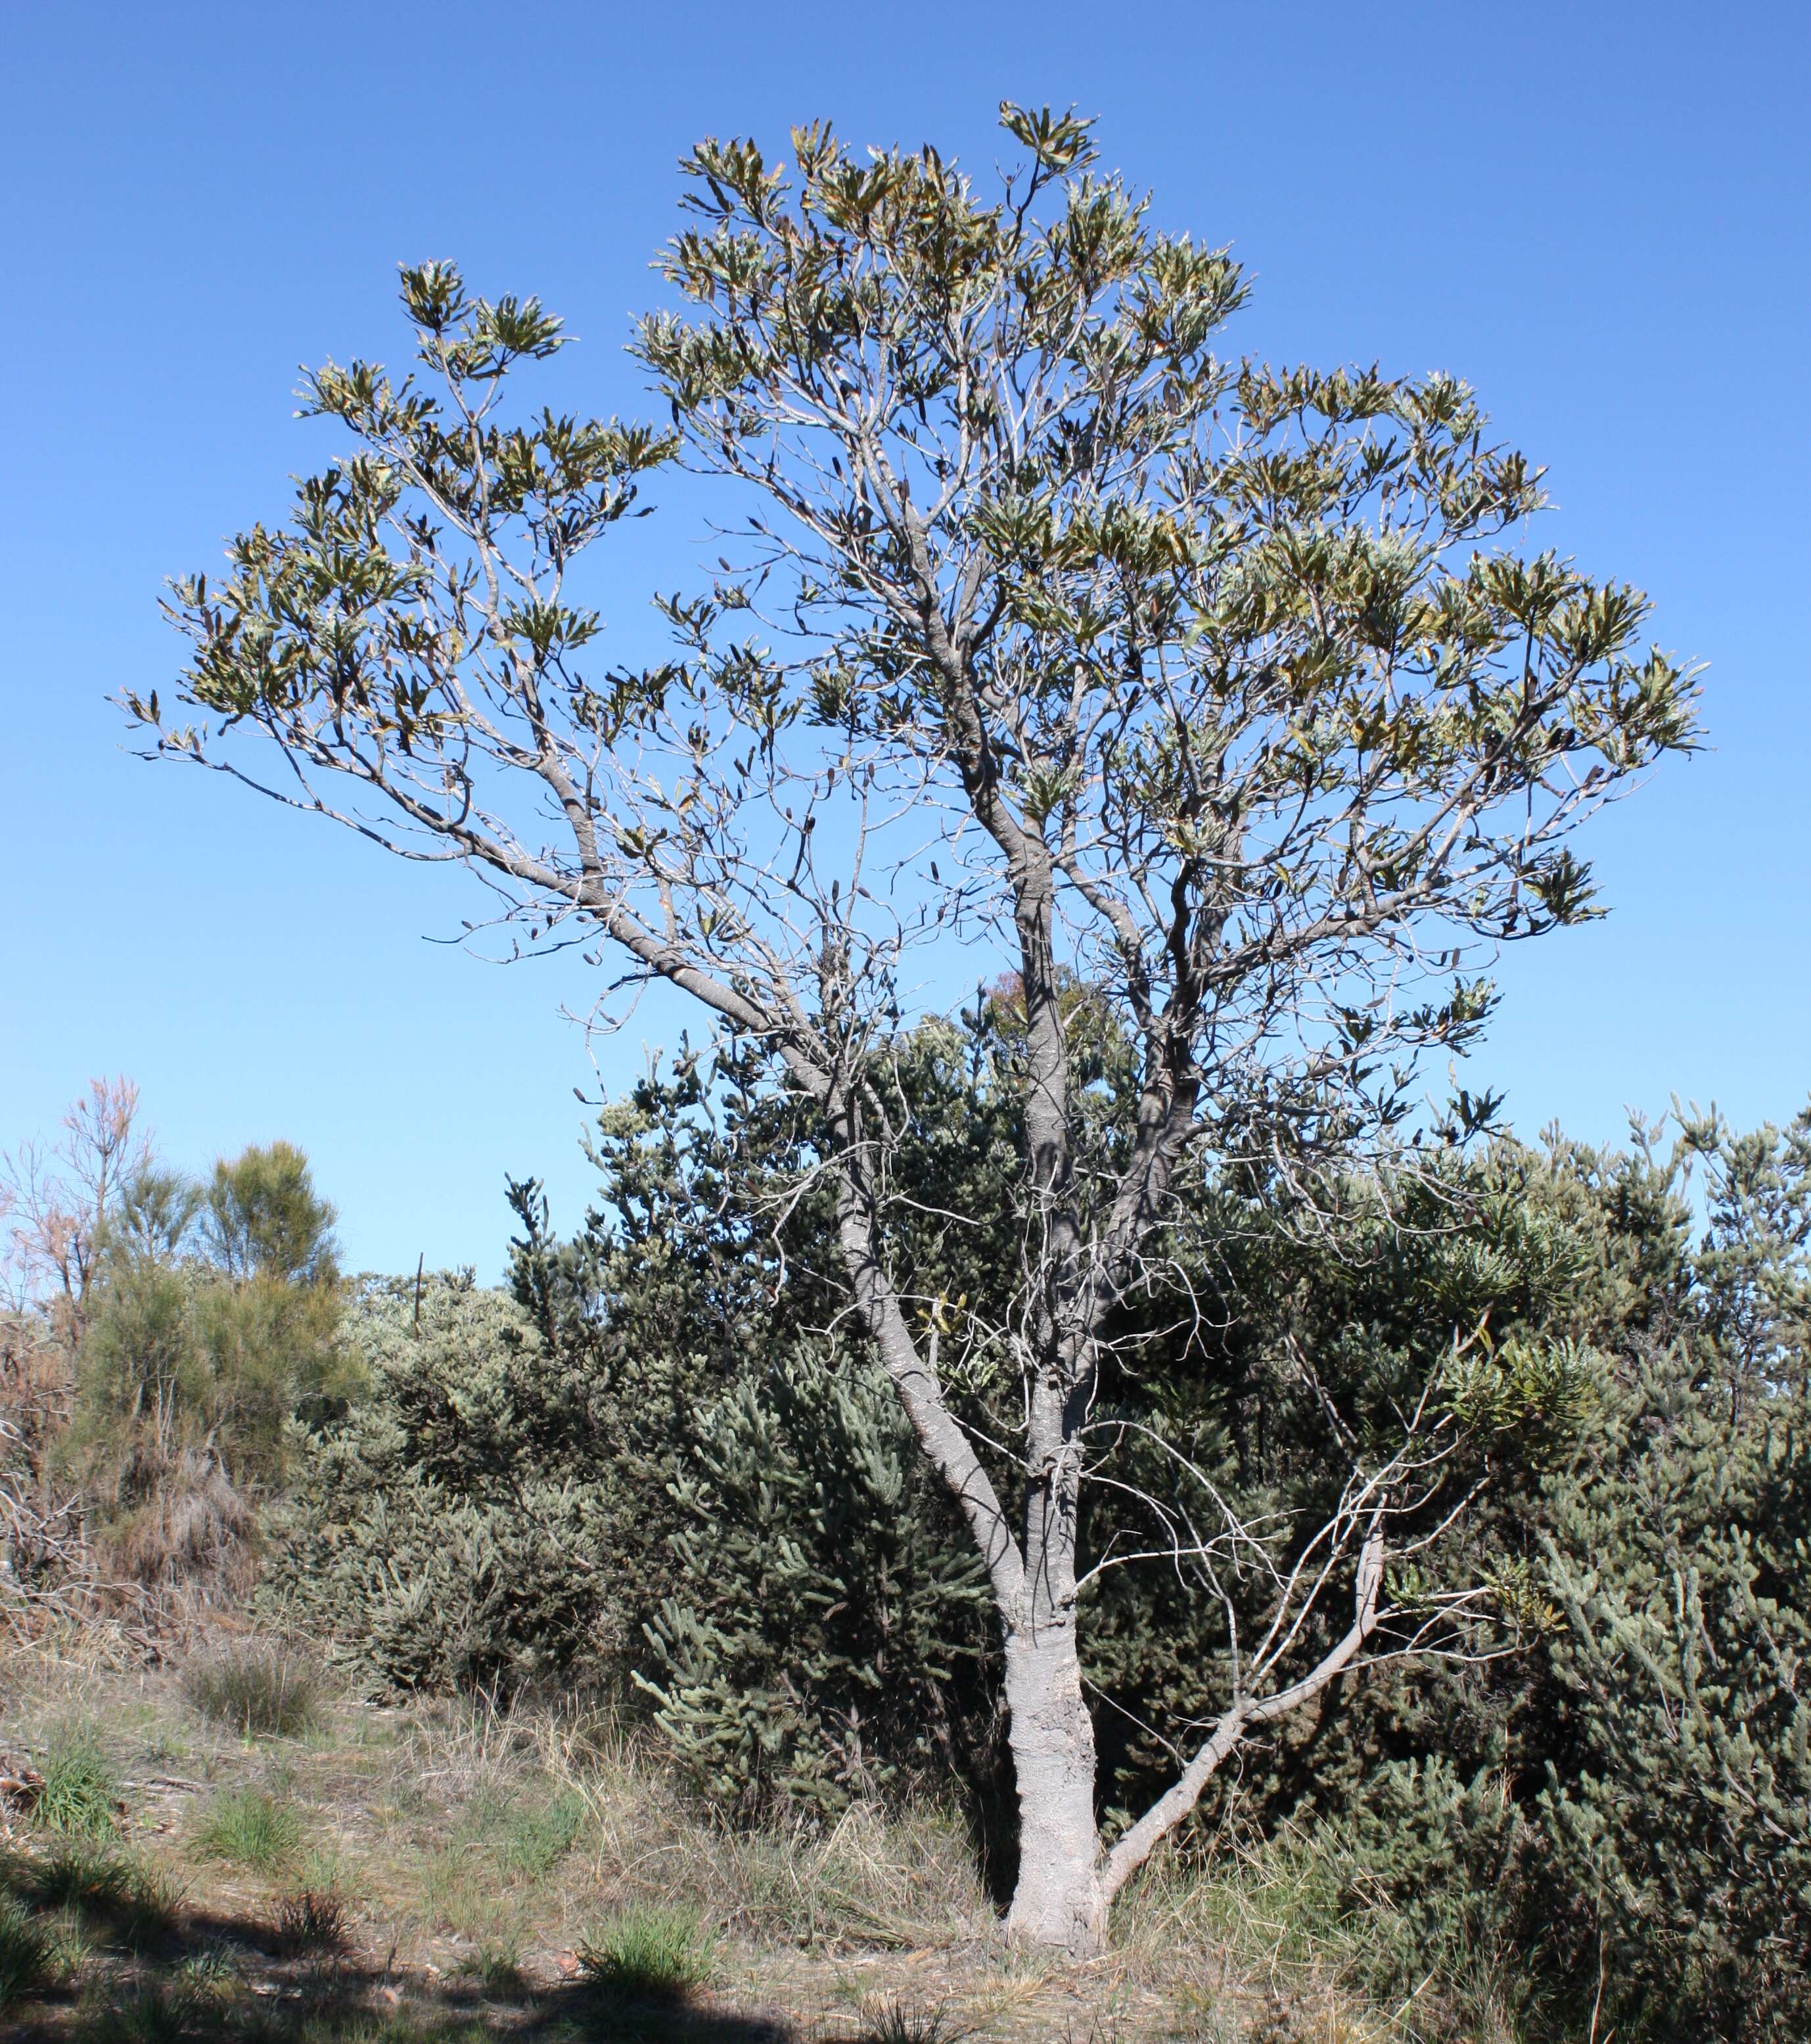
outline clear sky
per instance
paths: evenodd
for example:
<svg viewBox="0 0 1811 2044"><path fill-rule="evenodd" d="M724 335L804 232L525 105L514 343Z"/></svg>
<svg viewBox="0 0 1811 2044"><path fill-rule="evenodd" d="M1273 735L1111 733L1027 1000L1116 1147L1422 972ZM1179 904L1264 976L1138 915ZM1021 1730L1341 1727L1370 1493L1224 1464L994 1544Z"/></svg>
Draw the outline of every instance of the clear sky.
<svg viewBox="0 0 1811 2044"><path fill-rule="evenodd" d="M1228 346L1278 358L1453 371L1475 385L1498 428L1550 469L1547 543L1655 594L1662 644L1705 662L1709 753L1675 766L1587 835L1613 916L1506 959L1504 1009L1471 1078L1505 1086L1517 1125L1616 1136L1628 1106L1714 1098L1740 1121L1790 1116L1811 1093L1811 705L1805 628L1811 465L1811 10L1800 0L1319 5L913 0L911 6L401 2L54 5L5 10L0 534L0 1147L48 1124L94 1073L132 1074L166 1152L188 1166L281 1135L310 1151L355 1266L501 1262L505 1170L543 1174L566 1222L587 1197L574 1086L617 1085L678 1024L670 1010L589 1052L559 1007L587 998L572 965L492 967L443 943L472 905L455 877L418 871L212 778L134 761L106 694L167 683L179 652L155 609L164 575L214 564L225 534L282 509L288 478L334 450L290 416L298 363L397 350L396 262L454 257L481 290L538 291L582 339L561 361L562 402L634 413L640 378L620 348L674 211L676 157L700 134L751 131L781 153L791 122L827 115L856 143L929 140L980 167L1000 152L993 110L1002 95L1097 112L1103 156L1152 192L1160 221L1234 247L1257 284ZM631 634L650 582L698 536L678 528L612 551L614 610Z"/></svg>

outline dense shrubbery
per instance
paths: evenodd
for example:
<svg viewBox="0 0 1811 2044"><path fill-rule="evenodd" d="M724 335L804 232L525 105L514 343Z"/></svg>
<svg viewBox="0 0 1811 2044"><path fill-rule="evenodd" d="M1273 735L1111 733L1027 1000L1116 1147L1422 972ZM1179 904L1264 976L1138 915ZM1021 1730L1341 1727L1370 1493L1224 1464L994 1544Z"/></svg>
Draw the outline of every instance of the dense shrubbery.
<svg viewBox="0 0 1811 2044"><path fill-rule="evenodd" d="M1463 1396L1479 1439L1480 1503L1435 1541L1496 1586L1460 1662L1387 1665L1280 1735L1203 1818L1292 1825L1313 1841L1351 1908L1388 1927L1367 1945L1376 1985L1406 1996L1434 1973L1451 1995L1509 2013L1530 2036L1602 2034L1770 2038L1802 2034L1811 1915L1804 1690L1811 1464L1805 1424L1805 1129L1741 1139L1697 1125L1669 1155L1511 1143L1348 1184L1336 1234L1314 1241L1280 1222L1251 1189L1203 1185L1173 1247L1190 1320L1152 1300L1149 1342L1175 1343L1165 1369L1104 1385L1102 1408L1184 1443L1245 1505L1310 1514L1318 1502L1321 1393L1357 1429L1456 1337L1481 1330ZM720 1803L821 1806L953 1774L977 1788L996 1765L985 1607L884 1389L845 1339L812 1195L772 1220L798 1150L783 1109L685 1062L605 1116L597 1147L604 1198L574 1239L554 1240L532 1187L518 1187L513 1303L459 1285L401 1285L368 1292L353 1316L371 1393L309 1441L297 1498L294 1593L387 1678L417 1683L604 1671L638 1677L676 1760ZM996 1001L908 1047L915 1176L927 1220L911 1288L926 1303L982 1296L1004 1245L990 1239L1015 1147L988 1063L1012 1051L1011 1002ZM1221 1648L1163 1579L1125 1570L1101 1577L1084 1636L1111 1796L1132 1800L1171 1764L1150 1726ZM1102 1141L1111 1141L1118 1075L1108 1042L1093 1052ZM973 1424L988 1426L1009 1388L979 1375L963 1392ZM1698 1244L1683 1180L1704 1174L1709 1226ZM1095 1554L1134 1526L1106 1516L1089 1529Z"/></svg>
<svg viewBox="0 0 1811 2044"><path fill-rule="evenodd" d="M1149 1301L1145 1374L1130 1347L1099 1408L1186 1448L1245 1508L1317 1513L1323 1397L1356 1433L1456 1336L1476 1336L1456 1396L1479 1441L1477 1504L1433 1539L1426 1558L1494 1585L1457 1659L1382 1666L1279 1735L1203 1812L1199 1825L1286 1826L1352 1923L1372 1988L1477 2025L1487 2009L1523 2036L1784 2040L1811 2030L1811 1119L1782 1133L1688 1124L1671 1151L1498 1143L1349 1181L1331 1233L1308 1237L1251 1185L1200 1185L1171 1245L1177 1296ZM508 1293L454 1274L334 1287L323 1211L282 1152L253 1153L201 1193L144 1176L121 1185L82 1302L74 1420L55 1453L97 1473L102 1522L114 1541L204 1491L170 1474L186 1454L242 1516L264 1495L267 1594L378 1683L416 1688L608 1681L646 1709L680 1769L721 1807L814 1811L954 1783L998 1807L997 1658L974 1567L881 1378L843 1323L815 1193L781 1203L802 1152L784 1107L750 1089L733 1059L647 1081L599 1128L600 1205L570 1240L556 1239L533 1185L512 1189L520 1225ZM1014 1053L1012 1003L1004 996L914 1035L900 1060L923 1229L901 1246L926 1319L998 1283L1017 1135L989 1068ZM1085 1608L1085 1645L1111 1801L1144 1796L1172 1764L1157 1725L1222 1646L1163 1573L1107 1573ZM1113 1043L1079 1027L1100 1143L1111 1143L1126 1086ZM1004 1424L1012 1385L977 1367L960 1393L977 1430ZM1137 1530L1131 1508L1089 1527L1094 1555Z"/></svg>
<svg viewBox="0 0 1811 2044"><path fill-rule="evenodd" d="M302 1621L340 1639L368 1673L399 1685L482 1685L592 1670L622 1645L612 1535L622 1500L611 1483L608 1390L562 1365L514 1301L456 1274L422 1280L375 1281L361 1286L347 1316L347 1339L366 1385L348 1411L306 1434L290 1493L273 1520L272 1589Z"/></svg>
<svg viewBox="0 0 1811 2044"><path fill-rule="evenodd" d="M681 1585L648 1626L646 1683L674 1757L718 1803L753 1812L778 1801L823 1808L912 1784L946 1782L974 1765L978 1673L987 1661L989 1630L984 1573L926 1471L892 1388L872 1362L824 1344L802 1344L735 1383L700 1415L689 1452L672 1486L684 1523L674 1546Z"/></svg>
<svg viewBox="0 0 1811 2044"><path fill-rule="evenodd" d="M864 1360L806 1339L767 1301L754 1266L691 1224L696 1179L681 1101L699 1106L694 1074L607 1116L599 1150L614 1215L566 1245L552 1242L534 1188L516 1188L516 1300L455 1276L365 1285L348 1311L346 1335L366 1388L343 1412L302 1431L294 1483L276 1520L269 1591L294 1617L335 1635L367 1677L409 1688L637 1677L681 1764L715 1797L749 1811L790 1798L821 1806L904 1782L928 1783L988 1738L992 1719L980 1578L914 1451L896 1402Z"/></svg>
<svg viewBox="0 0 1811 2044"><path fill-rule="evenodd" d="M1449 1977L1468 1965L1533 2034L1583 2034L1778 2039L1804 2036L1811 2015L1811 1785L1805 1655L1811 1627L1811 1427L1804 1328L1809 1122L1738 1139L1702 1124L1663 1162L1644 1147L1610 1156L1558 1144L1544 1158L1507 1151L1520 1210L1558 1222L1574 1247L1575 1274L1552 1305L1590 1345L1589 1393L1573 1431L1530 1485L1507 1486L1461 1537L1487 1545L1525 1605L1524 1650L1476 1670L1403 1669L1367 1686L1321 1739L1318 1781L1300 1791L1338 1844L1354 1896L1379 1892L1426 1936L1377 1959L1405 1993L1438 1957ZM1694 1158L1705 1177L1709 1226L1695 1251L1681 1178Z"/></svg>
<svg viewBox="0 0 1811 2044"><path fill-rule="evenodd" d="M1789 1358L1799 1382L1748 1389L1692 1364L1688 1347L1648 1361L1617 1392L1606 1447L1553 1487L1544 1532L1552 1589L1566 1612L1551 1650L1557 1707L1541 1746L1523 1740L1528 1762L1548 1750L1539 1812L1581 1956L1601 1938L1616 2002L1640 2008L1663 2034L1799 2038L1811 2033L1811 1416L1802 1393L1804 1353Z"/></svg>

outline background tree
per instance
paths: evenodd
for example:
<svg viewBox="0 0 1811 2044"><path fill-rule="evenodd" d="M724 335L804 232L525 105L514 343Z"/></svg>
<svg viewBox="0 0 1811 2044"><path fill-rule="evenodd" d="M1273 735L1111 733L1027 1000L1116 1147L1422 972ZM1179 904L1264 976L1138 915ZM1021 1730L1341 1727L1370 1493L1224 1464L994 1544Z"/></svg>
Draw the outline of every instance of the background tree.
<svg viewBox="0 0 1811 2044"><path fill-rule="evenodd" d="M254 1501L283 1481L286 1431L295 1414L343 1395L356 1378L337 1340L343 1301L333 1236L334 1208L316 1192L305 1156L281 1141L219 1162L205 1185L150 1161L122 1185L101 1235L84 1332L73 1358L75 1393L71 1424L57 1452L90 1496L100 1543L116 1572L148 1587L192 1586L240 1592L248 1586L255 1550Z"/></svg>
<svg viewBox="0 0 1811 2044"><path fill-rule="evenodd" d="M38 1613L84 1601L94 1573L79 1495L53 1474L51 1451L69 1424L75 1398L74 1354L86 1330L102 1237L117 1214L123 1187L149 1165L150 1146L137 1122L138 1090L127 1078L91 1080L86 1093L63 1116L59 1135L48 1144L29 1140L0 1158L0 1582L24 1601L5 1616L18 1630L29 1633Z"/></svg>
<svg viewBox="0 0 1811 2044"><path fill-rule="evenodd" d="M169 1592L236 1593L247 1585L255 1554L255 1500L282 1481L285 1429L295 1412L349 1388L336 1338L341 1306L332 1206L317 1193L303 1154L282 1142L220 1161L205 1185L162 1163L138 1120L136 1088L121 1079L94 1082L52 1146L25 1145L0 1163L8 1231L5 1270L12 1303L0 1316L0 1570L24 1602L7 1615L28 1634L40 1619L110 1611L155 1624Z"/></svg>
<svg viewBox="0 0 1811 2044"><path fill-rule="evenodd" d="M1072 1950L1095 1945L1111 1898L1244 1740L1372 1653L1425 1644L1475 1585L1392 1589L1391 1535L1434 1500L1456 1431L1437 1374L1376 1435L1328 1425L1333 1508L1314 1527L1224 1516L1205 1473L1177 1462L1151 1505L1153 1546L1234 1627L1246 1587L1262 1585L1264 1615L1176 1731L1176 1779L1107 1844L1076 1642L1084 1489L1124 1435L1093 1412L1118 1315L1159 1262L1180 1173L1204 1153L1260 1174L1311 1218L1333 1159L1408 1114L1418 1057L1464 1047L1489 1010L1479 953L1593 912L1574 827L1691 732L1690 686L1659 652L1640 649L1643 598L1499 543L1541 505L1537 472L1487 440L1462 384L1223 363L1212 343L1245 292L1230 257L1154 230L1141 202L1093 167L1086 123L1007 108L1029 166L986 198L932 150L852 158L823 127L794 132L795 184L747 143L701 144L687 164L695 221L667 251L666 277L690 309L650 316L636 345L671 407L673 432L501 412L508 371L558 350L559 327L533 300L474 301L445 265L405 271L404 300L433 390L359 362L310 375L305 403L351 428L359 450L302 487L292 526L241 536L224 585L179 584L171 611L196 647L178 693L195 724L129 697L164 752L256 778L240 739L271 740L294 778L274 791L412 856L477 866L535 938L597 931L631 982L662 978L693 995L808 1108L852 1306L983 1558L1002 1630L1021 1837L1015 1928ZM891 1059L902 1011L953 938L987 947L1014 974L1024 1014L1015 1283L998 1316L909 1292L893 1250L915 1189L900 1179ZM672 453L742 492L723 517L749 521L710 594L668 600L679 656L647 671L603 670L571 570L579 552L632 505L638 474ZM1138 1070L1133 1127L1097 1146L1069 1076L1077 982L1118 1015ZM990 1446L964 1429L947 1392L952 1377L1003 1366L1023 1387L1015 1434ZM1309 1617L1338 1600L1346 1616L1328 1642Z"/></svg>

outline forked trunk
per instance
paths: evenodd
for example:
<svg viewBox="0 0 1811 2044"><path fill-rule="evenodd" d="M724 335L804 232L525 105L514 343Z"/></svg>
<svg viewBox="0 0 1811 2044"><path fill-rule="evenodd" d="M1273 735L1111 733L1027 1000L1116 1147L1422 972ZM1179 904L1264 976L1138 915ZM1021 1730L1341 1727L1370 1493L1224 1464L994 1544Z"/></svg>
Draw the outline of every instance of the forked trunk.
<svg viewBox="0 0 1811 2044"><path fill-rule="evenodd" d="M1007 1924L1014 1936L1080 1958L1095 1954L1103 1944L1107 1910L1094 1808L1095 1758L1092 1723L1082 1692L1073 1617L1065 1620L1008 1627L1005 1644L1006 1679L1019 1822L1019 1865Z"/></svg>

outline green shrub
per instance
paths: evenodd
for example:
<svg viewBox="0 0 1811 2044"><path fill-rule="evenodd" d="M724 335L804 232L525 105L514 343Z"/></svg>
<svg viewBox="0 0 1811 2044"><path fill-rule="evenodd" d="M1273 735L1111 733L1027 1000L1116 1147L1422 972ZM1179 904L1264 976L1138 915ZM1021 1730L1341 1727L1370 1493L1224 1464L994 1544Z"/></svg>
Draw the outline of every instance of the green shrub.
<svg viewBox="0 0 1811 2044"><path fill-rule="evenodd" d="M1744 1416L1725 1384L1705 1391L1685 1356L1656 1362L1625 1394L1620 1414L1629 1452L1558 1485L1549 1516L1550 1582L1566 1616L1552 1660L1567 1711L1569 1750L1549 1758L1540 1811L1566 1930L1579 1950L1606 1952L1613 1980L1606 2006L1655 2033L1794 2043L1811 2034L1811 1709L1803 1678L1811 1652L1811 1400L1780 1387L1755 1397Z"/></svg>
<svg viewBox="0 0 1811 2044"><path fill-rule="evenodd" d="M635 1907L621 1911L578 1947L577 1958L586 1977L626 1996L648 2000L682 1999L709 1979L714 1969L716 1938L702 1930L698 1911L686 1908Z"/></svg>
<svg viewBox="0 0 1811 2044"><path fill-rule="evenodd" d="M51 1968L52 1942L34 1915L13 1896L0 1896L0 2010L3 2010L45 1983Z"/></svg>
<svg viewBox="0 0 1811 2044"><path fill-rule="evenodd" d="M221 1792L211 1800L194 1835L194 1848L201 1857L230 1862L264 1870L280 1866L291 1858L301 1844L301 1824L294 1808L261 1790L247 1788Z"/></svg>
<svg viewBox="0 0 1811 2044"><path fill-rule="evenodd" d="M192 1665L184 1676L184 1689L191 1704L205 1718L232 1728L248 1738L255 1734L297 1737L313 1728L319 1722L320 1687L317 1673L301 1655L278 1646L243 1642L222 1648Z"/></svg>
<svg viewBox="0 0 1811 2044"><path fill-rule="evenodd" d="M347 1311L344 1336L369 1381L364 1397L297 1439L293 1490L274 1514L269 1596L288 1614L336 1642L340 1654L364 1675L403 1689L504 1687L575 1673L622 1642L612 1605L618 1501L597 1387L549 1356L520 1309L506 1296L443 1275L424 1285L417 1311L414 1281L370 1284Z"/></svg>
<svg viewBox="0 0 1811 2044"><path fill-rule="evenodd" d="M1491 2014L1506 2011L1533 2025L1545 1997L1539 1967L1528 1963L1529 1948L1539 1942L1530 1908L1530 1885L1541 1857L1540 1831L1507 1792L1501 1773L1488 1770L1465 1782L1444 1757L1386 1765L1362 1798L1306 1840L1299 1854L1303 1890L1320 1894L1322 1915L1311 1940L1323 1958L1334 1945L1343 1948L1349 1974L1377 2000L1395 2003L1413 1995L1425 2014L1441 2010L1456 2033L1475 2027L1489 2034Z"/></svg>
<svg viewBox="0 0 1811 2044"><path fill-rule="evenodd" d="M785 1803L837 1810L850 1800L947 1781L961 1673L983 1662L990 1635L984 1572L927 1473L890 1382L864 1357L821 1343L802 1346L742 1382L696 1417L696 1443L672 1487L685 1520L675 1544L686 1585L648 1627L657 1719L675 1757L712 1801L747 1816Z"/></svg>
<svg viewBox="0 0 1811 2044"><path fill-rule="evenodd" d="M1811 1115L1785 1130L1736 1137L1709 1123L1692 1126L1671 1159L1555 1143L1544 1159L1506 1146L1495 1161L1515 1198L1505 1216L1526 1240L1544 1231L1588 1247L1548 1310L1590 1348L1594 1397L1564 1452L1504 1485L1464 1536L1496 1563L1521 1651L1469 1667L1387 1672L1360 1690L1331 1739L1323 1727L1300 1766L1362 1937L1359 1968L1375 1985L1471 2011L1494 2008L1530 2038L1606 2035L1721 2044L1793 2044L1811 2034L1811 1720L1803 1680L1811 1644ZM1686 1158L1705 1173L1703 1232L1682 1197ZM1506 1310L1493 1324L1499 1345L1515 1323ZM1347 1310L1351 1325L1376 1324L1380 1313Z"/></svg>
<svg viewBox="0 0 1811 2044"><path fill-rule="evenodd" d="M43 1785L33 1812L39 1825L67 1837L93 1839L112 1836L122 1804L117 1774L87 1727L66 1728L54 1738L44 1762Z"/></svg>
<svg viewBox="0 0 1811 2044"><path fill-rule="evenodd" d="M404 1689L501 1687L603 1677L619 1689L645 1677L673 1749L707 1792L749 1815L794 1799L833 1810L854 1797L942 1787L996 1731L983 1574L872 1359L777 1322L774 1266L741 1216L716 1219L730 1151L708 1131L700 1070L684 1066L605 1114L596 1153L619 1226L598 1220L570 1243L553 1241L535 1187L512 1188L524 1232L514 1245L514 1301L455 1277L368 1282L347 1310L344 1335L367 1392L299 1441L293 1492L273 1516L267 1595L366 1677ZM797 1309L816 1326L835 1312L818 1289ZM992 1210L984 1188L943 1204Z"/></svg>

